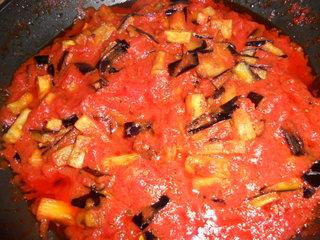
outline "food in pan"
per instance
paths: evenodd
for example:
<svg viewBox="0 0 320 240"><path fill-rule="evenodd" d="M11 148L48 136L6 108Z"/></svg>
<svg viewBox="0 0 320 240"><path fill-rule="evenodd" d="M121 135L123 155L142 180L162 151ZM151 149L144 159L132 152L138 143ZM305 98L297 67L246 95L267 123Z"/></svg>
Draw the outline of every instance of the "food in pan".
<svg viewBox="0 0 320 240"><path fill-rule="evenodd" d="M45 236L50 222L62 226L68 239L262 239L288 239L302 228L313 216L313 211L320 199L318 188L320 184L320 120L320 101L312 96L307 88L313 78L302 49L288 38L255 22L248 16L234 12L220 3L209 1L153 1L141 0L129 9L102 7L98 10L88 9L85 16L51 44L26 62L18 69L8 90L9 98L0 113L2 140L1 154L6 158L16 175L14 179L32 205L32 210L40 224L41 235Z"/></svg>

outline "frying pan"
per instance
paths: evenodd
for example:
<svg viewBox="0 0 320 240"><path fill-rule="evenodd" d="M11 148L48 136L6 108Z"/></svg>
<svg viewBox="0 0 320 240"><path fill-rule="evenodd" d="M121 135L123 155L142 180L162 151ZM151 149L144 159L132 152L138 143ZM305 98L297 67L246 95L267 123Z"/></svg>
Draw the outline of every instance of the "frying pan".
<svg viewBox="0 0 320 240"><path fill-rule="evenodd" d="M0 87L4 87L10 83L12 75L20 64L50 42L56 36L69 26L70 26L75 18L83 13L82 9L88 7L98 7L102 4L112 5L126 2L129 7L129 0L15 0L6 0L0 6ZM257 21L262 22L270 27L276 27L303 47L308 56L310 64L317 79L310 86L310 90L315 96L320 97L320 0L226 0L225 3L237 11L249 13ZM28 210L28 203L24 201L17 188L9 183L12 177L12 173L8 170L0 170L0 240L38 240L38 227L33 216ZM320 239L320 210L314 220L299 234L291 238L297 240L305 240ZM64 239L60 229L49 232L49 240Z"/></svg>

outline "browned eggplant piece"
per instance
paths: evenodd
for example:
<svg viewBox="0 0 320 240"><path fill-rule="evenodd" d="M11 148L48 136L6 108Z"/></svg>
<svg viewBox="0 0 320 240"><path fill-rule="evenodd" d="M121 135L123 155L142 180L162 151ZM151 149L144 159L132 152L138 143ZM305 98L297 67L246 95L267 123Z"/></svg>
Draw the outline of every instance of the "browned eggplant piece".
<svg viewBox="0 0 320 240"><path fill-rule="evenodd" d="M89 193L77 198L72 199L71 204L72 205L79 208L85 208L86 206L87 201L90 199L93 201L95 207L99 206L101 202L101 199L99 198L105 198L105 195L104 195L100 193L93 187L92 187Z"/></svg>
<svg viewBox="0 0 320 240"><path fill-rule="evenodd" d="M126 122L124 125L124 137L127 138L132 137L137 135L142 131L149 129L151 129L151 123L147 123L131 122Z"/></svg>
<svg viewBox="0 0 320 240"><path fill-rule="evenodd" d="M300 136L293 132L289 130L282 128L281 131L292 154L296 156L300 156L304 155L305 151L304 149L304 145L303 141Z"/></svg>
<svg viewBox="0 0 320 240"><path fill-rule="evenodd" d="M141 212L133 217L132 220L141 230L144 230L151 222L156 214L166 206L170 200L168 196L164 195L162 195L158 201L150 206L149 206Z"/></svg>
<svg viewBox="0 0 320 240"><path fill-rule="evenodd" d="M264 97L261 95L255 92L249 92L247 96L247 98L249 98L250 99L253 104L254 102L255 107L258 107L259 103L261 102Z"/></svg>
<svg viewBox="0 0 320 240"><path fill-rule="evenodd" d="M256 65L258 66L254 65L250 65L249 67L252 73L255 77L256 80L266 79L267 75L267 71L265 67L264 66Z"/></svg>
<svg viewBox="0 0 320 240"><path fill-rule="evenodd" d="M55 69L53 64L50 64L47 68L47 73L53 77L54 77L55 73Z"/></svg>
<svg viewBox="0 0 320 240"><path fill-rule="evenodd" d="M82 168L82 170L94 176L95 177L101 177L107 175L97 170L90 168L86 166L87 167Z"/></svg>
<svg viewBox="0 0 320 240"><path fill-rule="evenodd" d="M244 45L248 46L255 47L260 47L264 45L268 42L269 42L271 41L267 40L263 39L265 40L257 40L245 42L247 43Z"/></svg>
<svg viewBox="0 0 320 240"><path fill-rule="evenodd" d="M222 95L225 91L225 90L224 86L221 86L221 87L215 90L213 94L213 98L216 99L218 99L221 95L222 97Z"/></svg>
<svg viewBox="0 0 320 240"><path fill-rule="evenodd" d="M199 63L199 61L197 53L196 52L194 53L186 53L180 60L173 62L168 65L168 69L170 76L175 77L176 77L196 67Z"/></svg>
<svg viewBox="0 0 320 240"><path fill-rule="evenodd" d="M154 240L159 239L150 231L145 231L144 234L144 240Z"/></svg>
<svg viewBox="0 0 320 240"><path fill-rule="evenodd" d="M97 91L109 85L109 81L105 79L101 79L103 78L100 79L92 84L91 83L91 87L92 87Z"/></svg>
<svg viewBox="0 0 320 240"><path fill-rule="evenodd" d="M154 42L158 44L159 44L159 42L152 34L148 33L141 29L131 25L134 29L134 30L140 34L145 36Z"/></svg>
<svg viewBox="0 0 320 240"><path fill-rule="evenodd" d="M64 51L57 65L57 70L60 71L61 71L62 68L65 63L65 61L68 55L69 55L69 51Z"/></svg>
<svg viewBox="0 0 320 240"><path fill-rule="evenodd" d="M317 188L320 187L320 160L314 162L310 169L305 172L302 177L307 183L313 187Z"/></svg>
<svg viewBox="0 0 320 240"><path fill-rule="evenodd" d="M306 198L311 198L316 192L315 188L309 187L311 188L304 187L303 192L303 197Z"/></svg>
<svg viewBox="0 0 320 240"><path fill-rule="evenodd" d="M75 114L73 114L67 118L62 120L62 123L65 128L70 127L68 126L73 126L78 119L79 119L77 115Z"/></svg>
<svg viewBox="0 0 320 240"><path fill-rule="evenodd" d="M200 53L204 53L202 54L207 53L209 53L213 51L212 49L207 49L208 46L205 40L202 40L202 42L201 46L197 48L190 51L188 52L191 53L197 53L195 52Z"/></svg>
<svg viewBox="0 0 320 240"><path fill-rule="evenodd" d="M38 66L43 66L41 65L49 64L49 56L47 55L38 55L34 57L35 60Z"/></svg>
<svg viewBox="0 0 320 240"><path fill-rule="evenodd" d="M125 40L117 40L116 44L111 49L111 50L106 53L101 59L98 63L96 67L100 72L104 73L108 71L109 73L110 69L114 69L112 66L113 61L117 58L126 53L130 46L128 42Z"/></svg>
<svg viewBox="0 0 320 240"><path fill-rule="evenodd" d="M94 67L87 63L81 62L77 63L75 63L75 65L78 69L83 75L93 71L95 70L95 67Z"/></svg>
<svg viewBox="0 0 320 240"><path fill-rule="evenodd" d="M141 16L141 14L134 13L130 13L130 14L125 15L122 19L120 24L118 28L118 30L120 30L124 29L124 27L129 19L131 18L129 17L137 16Z"/></svg>
<svg viewBox="0 0 320 240"><path fill-rule="evenodd" d="M191 135L210 127L215 124L222 121L227 120L231 118L233 112L238 108L237 101L239 97L237 96L232 99L226 103L221 106L220 105L221 111L207 114L204 114L197 118L188 125L187 124L186 130L189 135Z"/></svg>
<svg viewBox="0 0 320 240"><path fill-rule="evenodd" d="M232 55L239 55L238 51L236 50L236 46L235 45L231 43L227 43L227 48L230 52Z"/></svg>

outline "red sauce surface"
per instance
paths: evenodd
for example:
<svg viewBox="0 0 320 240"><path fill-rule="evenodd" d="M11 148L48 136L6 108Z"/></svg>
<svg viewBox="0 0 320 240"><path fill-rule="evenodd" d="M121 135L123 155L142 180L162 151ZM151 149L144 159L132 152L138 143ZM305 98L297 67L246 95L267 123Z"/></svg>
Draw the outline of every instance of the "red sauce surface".
<svg viewBox="0 0 320 240"><path fill-rule="evenodd" d="M37 76L47 75L48 64L40 65L32 57L18 69L9 88L10 96L8 103L14 102L27 92L33 94L33 101L26 106L32 110L23 128L22 137L13 144L6 143L3 152L13 170L22 180L22 188L26 193L26 198L33 201L33 209L36 213L40 198L49 198L64 201L76 212L77 218L89 208L81 209L71 205L72 199L85 195L93 185L104 195L99 205L88 209L94 213L97 225L89 227L79 220L72 224L61 223L66 226L66 235L71 239L138 239L143 233L131 219L159 199L164 194L170 199L167 205L157 212L146 229L161 239L289 239L312 217L312 212L320 198L320 193L316 192L311 198L303 198L303 189L278 193L278 200L260 207L251 206L250 201L260 193L261 188L294 178L300 178L319 156L320 146L319 100L312 97L306 87L314 80L302 49L285 36L280 36L276 30L268 30L248 17L234 12L220 4L214 4L209 1L192 1L187 5L180 3L172 7L179 9L187 8L186 31L213 37L205 40L213 52L198 54L199 59L208 57L232 70L213 78L200 77L195 67L176 77L170 76L166 68L161 74L150 74L158 51L165 51L165 66L179 59L187 50L184 44L168 42L164 31L170 29L170 18L163 13L171 7L167 1L158 2L141 0L130 10L113 9L117 14L111 14L110 9L104 6L98 10L88 9L84 19L76 21L73 27L62 37L55 39L52 45L40 51L39 55L49 55L49 62L55 66L54 85L49 92L55 95L52 102L38 96ZM253 140L244 141L245 153L221 153L205 156L214 159L222 158L226 176L209 186L194 188L194 179L214 176L219 170L219 161L204 162L196 166L192 173L186 171L186 159L214 141L220 141L227 150L229 141L240 141L232 119L220 122L193 135L187 134L185 128L193 119L186 107L186 98L191 94L202 94L206 101L206 112L212 112L222 104L226 92L216 99L212 97L215 90L223 85L226 90L234 88L239 108L245 110L255 126L263 126L261 130ZM66 119L72 114L88 116L95 124L95 131L82 132L78 130L59 143L55 151L75 142L75 137L80 134L90 137L82 167L77 168L64 164L58 167L53 158L54 150L42 152L42 162L36 166L30 164L30 157L38 147L38 143L32 136L30 129L44 129L49 118ZM232 69L239 60L239 56L232 55L226 47L226 42L234 43L238 52L243 50L250 34L258 27L261 38L270 40L288 56L283 58L262 50L257 50L258 64L267 66L267 78L247 84L237 76ZM116 41L125 39L131 46L112 63L119 72L102 74L98 69L82 74L75 64L80 62L95 66L104 54ZM230 39L224 39L220 32L210 26L210 19L205 24L196 24L192 22L195 15L207 6L212 6L215 11L214 19L232 19L232 35ZM303 140L305 152L302 156L293 156L281 132L282 128L292 129ZM104 167L103 158L137 152L141 156L132 163L122 166ZM124 122L150 122L153 130L148 129L132 137L124 138ZM128 28L119 28L125 15L130 11L134 12L132 25L154 36L159 43L142 34L136 32L130 35ZM98 42L95 30L105 23L111 23L117 30L102 42ZM0 110L0 121L10 126L18 116L5 107ZM264 97L257 107L245 96L253 90ZM101 78L108 79L108 86L95 91L90 85ZM85 166L105 174L97 178L84 170ZM59 70L59 61L66 50L68 54ZM75 44L64 48L62 42L72 40ZM14 156L17 152L22 160L17 161ZM45 219L40 219L44 225Z"/></svg>

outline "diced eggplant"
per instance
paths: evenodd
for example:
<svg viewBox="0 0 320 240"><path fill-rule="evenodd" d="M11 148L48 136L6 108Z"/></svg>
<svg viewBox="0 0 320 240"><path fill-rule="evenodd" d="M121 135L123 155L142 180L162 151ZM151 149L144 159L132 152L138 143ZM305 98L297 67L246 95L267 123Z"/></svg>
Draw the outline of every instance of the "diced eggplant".
<svg viewBox="0 0 320 240"><path fill-rule="evenodd" d="M304 180L308 182L311 186L315 187L319 187L320 185L320 172L317 172L310 171L306 172L303 176Z"/></svg>
<svg viewBox="0 0 320 240"><path fill-rule="evenodd" d="M223 111L231 115L238 107L238 105L236 104L239 98L239 96L236 96L234 97L230 100L222 105L220 107Z"/></svg>
<svg viewBox="0 0 320 240"><path fill-rule="evenodd" d="M151 211L151 214L147 216L144 216L146 215L142 213L144 212L140 212L139 214L133 216L132 220L135 225L139 227L139 229L143 230L148 227L152 220L154 216Z"/></svg>
<svg viewBox="0 0 320 240"><path fill-rule="evenodd" d="M66 202L48 198L41 198L37 211L36 215L38 220L44 220L55 221L64 224L68 225L72 225L75 224L76 212L74 208L70 205L66 203Z"/></svg>
<svg viewBox="0 0 320 240"><path fill-rule="evenodd" d="M69 51L64 51L57 65L57 70L60 71L61 71L62 68L65 63L65 61L69 54Z"/></svg>
<svg viewBox="0 0 320 240"><path fill-rule="evenodd" d="M234 127L239 136L241 140L245 141L249 141L255 139L256 137L256 135L253 123L250 116L244 109L240 108L233 113L233 114L232 118Z"/></svg>
<svg viewBox="0 0 320 240"><path fill-rule="evenodd" d="M292 154L296 156L301 156L305 154L304 144L303 141L300 136L293 132L289 130L282 128L281 131Z"/></svg>
<svg viewBox="0 0 320 240"><path fill-rule="evenodd" d="M307 183L313 187L319 187L320 185L320 161L316 161L311 167L309 170L304 173L302 177Z"/></svg>
<svg viewBox="0 0 320 240"><path fill-rule="evenodd" d="M116 29L113 24L109 23L105 23L103 22L100 26L93 31L94 41L95 45L100 46L107 40L109 39L112 34L112 33L116 31ZM112 15L112 14L111 10L108 15Z"/></svg>
<svg viewBox="0 0 320 240"><path fill-rule="evenodd" d="M148 231L144 232L144 240L154 240L158 239L151 231Z"/></svg>
<svg viewBox="0 0 320 240"><path fill-rule="evenodd" d="M271 192L254 198L249 202L250 204L251 205L255 207L262 207L266 205L274 202L280 200L280 198L279 194L275 192Z"/></svg>
<svg viewBox="0 0 320 240"><path fill-rule="evenodd" d="M108 71L108 72L113 68L112 65L113 61L117 58L126 53L130 46L128 42L125 40L117 40L116 44L104 55L98 63L96 67L98 68L100 72L104 73Z"/></svg>
<svg viewBox="0 0 320 240"><path fill-rule="evenodd" d="M237 63L234 69L235 74L239 77L239 79L247 83L253 83L254 81L254 77L251 70L249 65L246 63L242 61L238 63Z"/></svg>
<svg viewBox="0 0 320 240"><path fill-rule="evenodd" d="M37 64L38 65L42 66L41 65L49 64L49 56L47 55L38 55L34 57L35 60Z"/></svg>
<svg viewBox="0 0 320 240"><path fill-rule="evenodd" d="M252 65L250 65L250 69L253 75L255 75L255 79L258 80L263 79L263 80L267 78L267 72L265 68L263 67Z"/></svg>
<svg viewBox="0 0 320 240"><path fill-rule="evenodd" d="M263 99L264 97L261 95L255 92L249 92L247 96L247 98L249 98L250 99L253 104L254 102L255 107L257 108L259 104Z"/></svg>
<svg viewBox="0 0 320 240"><path fill-rule="evenodd" d="M67 118L62 120L62 123L65 128L70 127L68 126L73 126L77 121L79 119L77 115L75 114L73 114Z"/></svg>
<svg viewBox="0 0 320 240"><path fill-rule="evenodd" d="M130 153L132 154L127 154L116 156L106 157L102 160L102 164L105 170L116 166L126 166L131 164L137 160L141 157L139 154L135 153Z"/></svg>
<svg viewBox="0 0 320 240"><path fill-rule="evenodd" d="M177 9L171 8L167 10L166 9L165 14L166 16L170 16L174 14L174 13L178 11Z"/></svg>
<svg viewBox="0 0 320 240"><path fill-rule="evenodd" d="M152 208L157 212L164 208L168 203L170 200L168 196L164 195L162 195L159 200L155 203L151 205L151 209Z"/></svg>
<svg viewBox="0 0 320 240"><path fill-rule="evenodd" d="M93 186L90 191L89 193L77 198L72 199L71 204L72 205L79 208L85 208L86 206L86 204L89 199L93 201L95 207L99 206L101 201L100 197L101 198L105 198L105 195L102 194L98 192L97 191Z"/></svg>
<svg viewBox="0 0 320 240"><path fill-rule="evenodd" d="M27 109L29 108L23 110L16 120L9 129L5 135L4 133L3 140L7 143L15 144L21 137L23 134L23 129L24 125L26 122L30 113L31 113L31 109Z"/></svg>
<svg viewBox="0 0 320 240"><path fill-rule="evenodd" d="M67 162L68 165L74 168L78 168L79 169L83 167L85 156L87 152L87 146L91 140L90 137L85 136L81 135L78 135L76 139L76 141Z"/></svg>
<svg viewBox="0 0 320 240"><path fill-rule="evenodd" d="M259 191L263 192L262 193L274 192L278 192L295 191L303 188L303 181L299 178L295 178L295 177L285 181L279 182L270 186L265 187Z"/></svg>
<svg viewBox="0 0 320 240"><path fill-rule="evenodd" d="M92 84L91 83L91 87L92 87L97 91L109 85L109 81L105 79L102 78L100 79Z"/></svg>
<svg viewBox="0 0 320 240"><path fill-rule="evenodd" d="M201 43L202 44L198 47L192 50L189 50L190 53L198 52L199 53L208 53L213 50L207 49L208 46L205 40L202 40Z"/></svg>
<svg viewBox="0 0 320 240"><path fill-rule="evenodd" d="M135 16L139 16L139 14L135 13L131 13L126 15L122 18L122 19L120 24L118 28L118 32L119 30L120 32L127 28L129 28L127 27L133 23L133 18L131 17Z"/></svg>
<svg viewBox="0 0 320 240"><path fill-rule="evenodd" d="M41 153L40 149L35 149L37 150L34 150L32 154L28 160L28 162L31 166L36 167L40 167L43 163L42 153Z"/></svg>
<svg viewBox="0 0 320 240"><path fill-rule="evenodd" d="M48 75L38 76L37 79L38 93L38 97L41 99L50 92L53 87L53 83L50 75L46 74Z"/></svg>
<svg viewBox="0 0 320 240"><path fill-rule="evenodd" d="M55 118L53 118L49 120L46 125L46 129L50 130L51 131L56 132L60 130L62 126L62 120Z"/></svg>
<svg viewBox="0 0 320 240"><path fill-rule="evenodd" d="M236 49L236 46L235 45L231 43L227 43L227 48L230 52L230 53L234 55L238 55L239 54Z"/></svg>
<svg viewBox="0 0 320 240"><path fill-rule="evenodd" d="M196 67L199 63L199 61L197 53L196 52L194 53L187 53L179 60L169 64L168 67L168 69L170 76L175 77L176 77Z"/></svg>
<svg viewBox="0 0 320 240"><path fill-rule="evenodd" d="M204 114L194 120L188 125L187 124L186 130L188 134L192 135L200 131L210 127L215 124L221 121L225 120L230 119L232 114L238 107L236 103L238 99L238 95L226 103L221 106L221 111L208 114Z"/></svg>
<svg viewBox="0 0 320 240"><path fill-rule="evenodd" d="M50 64L47 68L47 73L53 77L55 76L55 69L53 64Z"/></svg>
<svg viewBox="0 0 320 240"><path fill-rule="evenodd" d="M246 45L247 46L256 47L260 47L264 45L268 42L270 41L267 40L253 40L255 41L250 41L246 42L245 46Z"/></svg>
<svg viewBox="0 0 320 240"><path fill-rule="evenodd" d="M71 144L63 147L56 151L52 154L52 158L56 166L60 167L62 166L66 166L69 158L73 150L73 144Z"/></svg>
<svg viewBox="0 0 320 240"><path fill-rule="evenodd" d="M320 172L320 160L318 161L317 161L312 165L311 170L315 172Z"/></svg>
<svg viewBox="0 0 320 240"><path fill-rule="evenodd" d="M134 29L134 30L140 34L145 36L149 39L158 44L159 44L159 42L152 34L148 33L141 29L131 25Z"/></svg>
<svg viewBox="0 0 320 240"><path fill-rule="evenodd" d="M244 50L239 54L242 56L254 57L256 53L256 49L252 48L249 48Z"/></svg>
<svg viewBox="0 0 320 240"><path fill-rule="evenodd" d="M156 55L151 71L151 73L152 75L161 74L165 72L166 72L166 63L165 65L166 52L164 51L159 51Z"/></svg>
<svg viewBox="0 0 320 240"><path fill-rule="evenodd" d="M69 48L71 46L75 46L76 44L77 43L73 40L64 40L62 43L62 49L65 50Z"/></svg>
<svg viewBox="0 0 320 240"><path fill-rule="evenodd" d="M166 30L165 33L166 37L168 42L175 43L181 43L179 44L189 43L191 39L192 35L192 32L188 31L178 30Z"/></svg>
<svg viewBox="0 0 320 240"><path fill-rule="evenodd" d="M195 154L204 155L227 154L242 154L246 152L246 145L244 141L240 140L233 140L223 141L217 140L212 143L205 144L202 148L196 151Z"/></svg>
<svg viewBox="0 0 320 240"><path fill-rule="evenodd" d="M107 175L97 170L90 168L86 166L87 167L82 168L82 170L96 177L101 177Z"/></svg>
<svg viewBox="0 0 320 240"><path fill-rule="evenodd" d="M142 230L143 230L147 227L148 227L151 222L156 214L167 205L170 200L166 195L162 195L158 201L150 206L146 207L143 211L138 214L133 216L132 220L136 226L137 226Z"/></svg>
<svg viewBox="0 0 320 240"><path fill-rule="evenodd" d="M185 103L186 101L186 107L187 111L192 117L194 119L200 116L205 113L206 109L206 100L204 94L189 94L186 98Z"/></svg>
<svg viewBox="0 0 320 240"><path fill-rule="evenodd" d="M33 95L29 92L25 92L20 98L14 102L9 103L7 106L8 109L13 113L17 115L21 113L33 100Z"/></svg>
<svg viewBox="0 0 320 240"><path fill-rule="evenodd" d="M303 197L309 199L307 198L311 198L316 192L317 191L313 188L309 188L305 187L303 190Z"/></svg>
<svg viewBox="0 0 320 240"><path fill-rule="evenodd" d="M137 135L141 132L142 128L142 127L139 123L131 122L126 122L124 126L124 136L125 138L132 137Z"/></svg>
<svg viewBox="0 0 320 240"><path fill-rule="evenodd" d="M87 63L81 62L77 63L75 63L75 65L83 75L93 71L95 70L95 67L94 67Z"/></svg>
<svg viewBox="0 0 320 240"><path fill-rule="evenodd" d="M225 87L223 86L221 86L221 87L215 90L213 94L213 98L216 99L217 99L222 96L222 95L225 91Z"/></svg>
<svg viewBox="0 0 320 240"><path fill-rule="evenodd" d="M126 138L135 136L139 134L140 132L151 128L151 123L146 123L130 122L126 122L124 125L124 137Z"/></svg>
<svg viewBox="0 0 320 240"><path fill-rule="evenodd" d="M272 42L268 42L262 46L262 49L275 55L279 57L285 58L288 57L280 48L278 48L271 43Z"/></svg>
<svg viewBox="0 0 320 240"><path fill-rule="evenodd" d="M211 26L216 29L219 30L224 39L230 39L232 36L233 27L233 23L232 19L214 20L212 18L211 22Z"/></svg>

